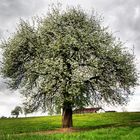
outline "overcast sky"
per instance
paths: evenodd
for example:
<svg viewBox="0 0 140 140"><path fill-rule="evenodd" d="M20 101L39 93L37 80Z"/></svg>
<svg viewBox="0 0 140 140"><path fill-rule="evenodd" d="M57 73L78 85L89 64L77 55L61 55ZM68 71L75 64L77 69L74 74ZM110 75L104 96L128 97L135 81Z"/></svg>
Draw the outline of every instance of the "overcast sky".
<svg viewBox="0 0 140 140"><path fill-rule="evenodd" d="M25 19L30 19L34 16L38 15L39 16L46 13L48 8L50 4L60 2L64 9L67 5L70 6L75 6L80 5L85 11L89 12L93 9L95 9L97 13L98 13L104 17L104 25L109 26L115 36L120 37L121 40L127 44L125 44L131 51L134 45L135 49L136 59L136 62L138 71L140 71L140 24L140 0L51 0L0 0L0 40L7 37L13 32L14 32L18 22L20 18ZM22 101L21 95L16 91L11 91L7 89L5 82L5 80L0 77L0 116L4 115L9 117L11 109L13 109L16 105L20 105ZM133 97L130 98L130 101L126 107L127 111L140 111L140 87L136 87L135 93ZM121 109L121 106L116 109Z"/></svg>

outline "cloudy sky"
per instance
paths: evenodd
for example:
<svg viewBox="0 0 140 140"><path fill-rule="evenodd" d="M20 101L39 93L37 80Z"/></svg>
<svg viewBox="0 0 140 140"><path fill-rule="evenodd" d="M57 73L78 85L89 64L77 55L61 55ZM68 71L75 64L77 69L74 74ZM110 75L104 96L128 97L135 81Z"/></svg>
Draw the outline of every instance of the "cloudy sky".
<svg viewBox="0 0 140 140"><path fill-rule="evenodd" d="M75 6L79 5L88 12L92 11L92 9L95 9L97 13L98 13L104 17L104 25L109 26L111 31L114 32L114 35L120 38L130 50L132 50L134 45L136 58L136 63L138 71L140 71L140 24L140 1L138 0L83 0L48 0L0 0L0 40L4 38L6 38L11 35L12 32L14 32L20 18L25 19L30 19L34 16L41 16L41 15L46 13L48 8L52 3L56 4L58 2L62 3L63 8L64 8L68 5L69 6ZM20 105L22 101L22 98L18 91L11 91L7 89L5 82L5 80L0 77L0 116L4 115L9 117L11 109L13 109L16 105ZM125 108L126 110L131 111L140 111L140 87L136 87L134 96L130 98L130 102L128 104ZM116 108L119 109L123 109L120 107ZM1 49L0 52L1 54ZM0 58L1 60L1 55Z"/></svg>

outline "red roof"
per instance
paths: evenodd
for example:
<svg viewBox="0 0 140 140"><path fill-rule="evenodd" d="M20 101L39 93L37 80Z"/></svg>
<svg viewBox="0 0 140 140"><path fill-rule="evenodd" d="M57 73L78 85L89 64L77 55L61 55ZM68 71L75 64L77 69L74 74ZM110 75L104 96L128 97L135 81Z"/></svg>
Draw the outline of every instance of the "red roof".
<svg viewBox="0 0 140 140"><path fill-rule="evenodd" d="M103 109L100 107L96 107L98 108L87 108L75 109L74 112L76 113L89 112L95 112L101 110L99 109Z"/></svg>

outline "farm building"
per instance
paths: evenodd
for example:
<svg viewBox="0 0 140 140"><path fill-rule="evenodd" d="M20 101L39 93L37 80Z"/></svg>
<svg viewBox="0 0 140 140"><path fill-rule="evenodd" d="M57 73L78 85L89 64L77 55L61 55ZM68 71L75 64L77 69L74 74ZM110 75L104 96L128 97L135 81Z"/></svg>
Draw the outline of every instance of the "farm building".
<svg viewBox="0 0 140 140"><path fill-rule="evenodd" d="M76 114L88 113L92 113L103 112L105 110L100 107L96 107L98 108L86 108L76 109L72 112Z"/></svg>

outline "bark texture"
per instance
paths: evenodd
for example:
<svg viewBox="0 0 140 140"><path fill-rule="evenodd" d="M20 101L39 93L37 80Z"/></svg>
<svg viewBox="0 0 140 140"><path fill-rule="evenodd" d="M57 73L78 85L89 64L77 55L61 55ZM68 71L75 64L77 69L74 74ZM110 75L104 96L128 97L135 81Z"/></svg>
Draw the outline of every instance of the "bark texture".
<svg viewBox="0 0 140 140"><path fill-rule="evenodd" d="M63 108L62 121L62 127L65 128L69 128L73 127L72 118L72 108Z"/></svg>

